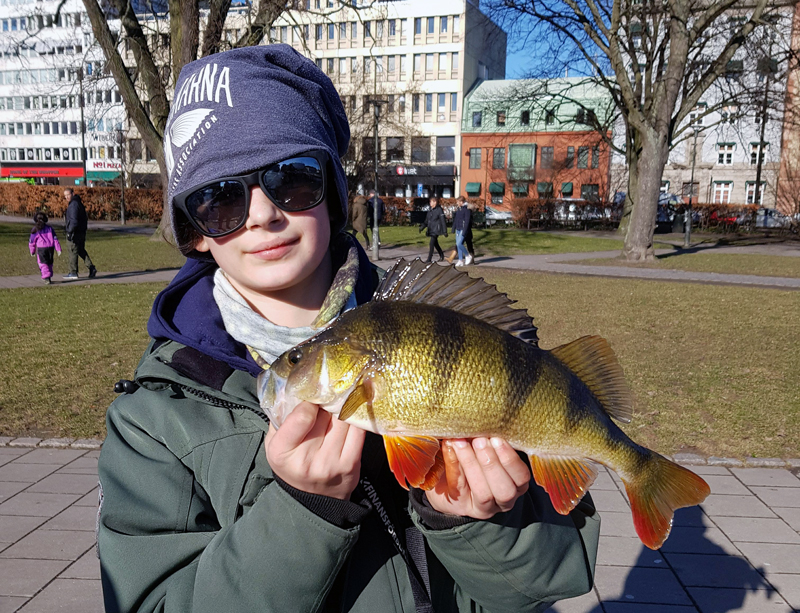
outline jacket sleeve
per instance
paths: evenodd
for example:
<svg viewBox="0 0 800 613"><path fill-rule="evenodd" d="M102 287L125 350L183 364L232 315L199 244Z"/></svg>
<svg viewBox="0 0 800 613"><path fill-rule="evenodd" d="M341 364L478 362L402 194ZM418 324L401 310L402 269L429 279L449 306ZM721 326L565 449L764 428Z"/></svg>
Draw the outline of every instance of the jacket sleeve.
<svg viewBox="0 0 800 613"><path fill-rule="evenodd" d="M55 231L51 230L52 233L54 246L57 252L60 253L62 252L62 248L58 239Z"/></svg>
<svg viewBox="0 0 800 613"><path fill-rule="evenodd" d="M36 245L38 234L36 233L31 233L29 239L29 250L31 255L34 255L36 251Z"/></svg>
<svg viewBox="0 0 800 613"><path fill-rule="evenodd" d="M324 601L341 566L358 538L359 528L343 529L324 521L302 505L274 481L267 482L246 513L235 522L221 528L208 494L200 486L191 471L163 442L150 435L132 414L120 408L136 400L137 393L121 397L110 407L107 419L108 433L100 457L101 506L98 515L98 547L106 611L198 613L226 611L315 612ZM260 436L254 435L254 444L260 446Z"/></svg>
<svg viewBox="0 0 800 613"><path fill-rule="evenodd" d="M431 550L456 583L460 611L475 610L469 599L478 604L485 613L514 613L543 611L553 602L587 593L592 587L600 524L599 517L587 496L569 516L559 515L553 508L546 493L532 482L529 492L522 496L511 511L499 514L487 521L452 522L452 528L434 529L427 525L418 512L419 504L412 505L412 518L424 535Z"/></svg>
<svg viewBox="0 0 800 613"><path fill-rule="evenodd" d="M77 207L73 205L73 201L69 202L65 215L65 230L68 240L69 240L71 234L74 232L77 225Z"/></svg>

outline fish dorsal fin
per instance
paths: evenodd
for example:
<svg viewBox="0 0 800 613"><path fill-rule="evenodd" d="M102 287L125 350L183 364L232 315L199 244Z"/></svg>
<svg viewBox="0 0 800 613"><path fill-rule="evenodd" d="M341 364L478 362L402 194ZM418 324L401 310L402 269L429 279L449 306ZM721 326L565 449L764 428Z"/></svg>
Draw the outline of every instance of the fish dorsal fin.
<svg viewBox="0 0 800 613"><path fill-rule="evenodd" d="M565 365L586 384L608 414L619 422L630 423L633 411L632 395L624 377L622 369L612 349L604 338L597 336L585 336L566 344L552 349L550 353Z"/></svg>
<svg viewBox="0 0 800 613"><path fill-rule="evenodd" d="M402 258L389 268L373 296L373 300L386 301L407 301L443 307L474 317L505 331L533 345L538 346L537 329L526 310L512 307L515 302L482 279L473 277L453 267L424 263L418 258L410 262Z"/></svg>

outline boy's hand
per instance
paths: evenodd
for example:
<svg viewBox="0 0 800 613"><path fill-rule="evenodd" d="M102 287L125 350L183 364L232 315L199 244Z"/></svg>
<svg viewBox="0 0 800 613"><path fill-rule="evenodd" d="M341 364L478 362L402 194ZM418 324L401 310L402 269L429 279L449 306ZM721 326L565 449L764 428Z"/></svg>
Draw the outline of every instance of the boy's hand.
<svg viewBox="0 0 800 613"><path fill-rule="evenodd" d="M274 473L291 486L305 492L347 500L359 482L362 451L366 432L341 421L316 405L303 401L288 415L278 431L271 425L265 440L265 449L268 461Z"/></svg>
<svg viewBox="0 0 800 613"><path fill-rule="evenodd" d="M518 498L527 491L531 477L530 471L511 446L504 439L479 437L470 441L460 439L443 441L442 450L445 466L445 474L434 488L425 493L430 505L439 512L471 517L477 519L489 519L497 513L511 510Z"/></svg>

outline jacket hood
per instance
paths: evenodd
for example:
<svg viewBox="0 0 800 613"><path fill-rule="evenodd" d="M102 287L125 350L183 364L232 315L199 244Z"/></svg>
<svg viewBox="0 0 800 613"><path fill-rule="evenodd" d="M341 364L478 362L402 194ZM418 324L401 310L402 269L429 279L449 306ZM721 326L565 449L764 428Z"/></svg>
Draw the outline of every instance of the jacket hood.
<svg viewBox="0 0 800 613"><path fill-rule="evenodd" d="M213 295L215 273L218 267L215 262L206 262L189 258L172 281L155 299L147 326L149 335L156 340L164 339L174 341L193 348L238 370L246 371L255 376L262 372L243 343L235 340L225 329L223 319ZM359 260L359 275L355 290L357 303L361 304L370 300L375 284L372 273L372 266L364 250L357 244ZM343 264L334 257L334 270Z"/></svg>

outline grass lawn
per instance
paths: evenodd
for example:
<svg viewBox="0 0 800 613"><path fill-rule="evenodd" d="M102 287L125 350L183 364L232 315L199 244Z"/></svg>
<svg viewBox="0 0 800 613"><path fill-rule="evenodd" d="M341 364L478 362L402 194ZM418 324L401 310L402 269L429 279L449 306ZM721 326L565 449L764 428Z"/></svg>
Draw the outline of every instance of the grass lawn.
<svg viewBox="0 0 800 613"><path fill-rule="evenodd" d="M578 232L574 234L539 232L510 228L499 228L495 229L473 229L473 240L477 254L505 255L522 254L542 254L616 250L621 250L623 245L621 240L591 237ZM417 226L387 226L380 229L381 241L383 245L394 245L405 248L417 248L427 253L429 239L424 232L419 232ZM455 235L451 233L446 237L440 237L439 243L445 250L455 248Z"/></svg>
<svg viewBox="0 0 800 613"><path fill-rule="evenodd" d="M800 257L753 254L746 254L703 252L687 254L670 254L659 256L654 262L636 263L629 263L620 258L581 260L579 264L611 266L625 266L645 268L670 269L697 272L707 272L800 278Z"/></svg>
<svg viewBox="0 0 800 613"><path fill-rule="evenodd" d="M479 272L529 309L539 327L542 347L548 349L586 334L599 334L609 339L621 361L636 399L635 420L624 428L640 443L669 454L685 448L720 456L800 457L800 330L800 293L736 287L566 276L483 268ZM0 436L16 435L96 437L104 436L103 412L114 397L113 382L130 377L147 342L146 322L152 300L162 284L131 284L0 290L0 307L6 315L7 331L0 340L5 366L0 372Z"/></svg>
<svg viewBox="0 0 800 613"><path fill-rule="evenodd" d="M186 259L178 251L163 241L155 241L144 235L117 231L90 230L87 235L86 248L95 266L102 272L120 272L134 270L151 270L180 267ZM10 276L39 274L36 258L29 255L28 242L32 224L16 223L0 224L0 276ZM56 234L64 251L61 257L55 256L54 271L56 275L68 273L68 249L64 229L56 227ZM87 269L79 259L79 273L84 277Z"/></svg>

